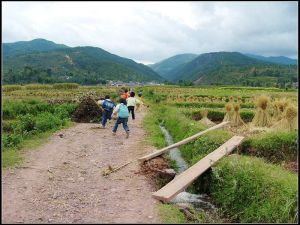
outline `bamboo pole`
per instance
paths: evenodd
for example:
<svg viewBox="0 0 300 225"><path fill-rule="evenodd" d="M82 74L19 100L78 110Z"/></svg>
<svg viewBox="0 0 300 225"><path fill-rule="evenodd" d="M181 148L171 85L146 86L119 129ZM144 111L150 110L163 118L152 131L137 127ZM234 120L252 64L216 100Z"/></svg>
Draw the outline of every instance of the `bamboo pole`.
<svg viewBox="0 0 300 225"><path fill-rule="evenodd" d="M138 159L140 161L138 162L143 162L153 158L167 152L168 151L173 148L175 148L179 146L183 145L192 141L196 139L200 136L212 130L214 130L222 127L229 123L228 121L224 122L223 122L215 126L209 128L196 134L181 141L168 146L162 149L149 154L143 157Z"/></svg>
<svg viewBox="0 0 300 225"><path fill-rule="evenodd" d="M111 170L112 169L109 169L103 172L103 176L108 176L110 174L115 172L129 164L135 161L137 161L135 160L137 159L133 160L122 165L116 168Z"/></svg>

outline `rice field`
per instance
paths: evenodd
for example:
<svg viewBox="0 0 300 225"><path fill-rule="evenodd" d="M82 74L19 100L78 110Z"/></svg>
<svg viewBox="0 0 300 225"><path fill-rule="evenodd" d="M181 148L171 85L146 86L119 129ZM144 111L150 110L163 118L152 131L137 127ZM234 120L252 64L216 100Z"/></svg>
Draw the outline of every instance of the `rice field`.
<svg viewBox="0 0 300 225"><path fill-rule="evenodd" d="M236 152L237 156L225 158L214 166L211 173L205 179L205 183L214 185L204 185L202 177L193 183L190 188L195 193L209 193L214 202L231 221L255 223L293 222L297 221L298 169L298 94L296 90L283 90L274 88L202 87L150 86L134 88L137 91L142 89L145 102L150 106L144 124L153 145L159 148L165 145L162 134L157 124L163 123L176 142L223 121L230 121L229 126L225 129L209 133L195 141L179 148L187 163L191 166L217 148L234 135L242 135L246 137ZM38 138L41 133L53 132L71 124L71 116L83 97L91 96L95 101L108 94L116 101L119 95L120 87L88 86L82 86L75 84L44 85L38 84L30 85L6 85L2 87L2 107L3 111L2 124L2 145L3 167L8 167L20 161L18 151L24 147L26 141Z"/></svg>
<svg viewBox="0 0 300 225"><path fill-rule="evenodd" d="M232 157L226 157L212 167L212 171L204 177L199 178L188 188L195 193L209 193L213 200L214 204L218 206L224 215L234 222L260 223L297 222L298 169L298 96L297 91L285 91L274 88L266 88L210 87L198 88L162 86L158 87L143 87L146 99L152 103L150 109L150 117L146 124L153 134L152 141L155 145L162 147L161 136L154 126L150 126L151 121L155 124L163 123L173 137L175 142L179 141L207 128L223 121L229 121L229 125L224 129L208 133L194 142L180 147L183 158L191 166L217 148L234 135L241 135L246 137Z"/></svg>

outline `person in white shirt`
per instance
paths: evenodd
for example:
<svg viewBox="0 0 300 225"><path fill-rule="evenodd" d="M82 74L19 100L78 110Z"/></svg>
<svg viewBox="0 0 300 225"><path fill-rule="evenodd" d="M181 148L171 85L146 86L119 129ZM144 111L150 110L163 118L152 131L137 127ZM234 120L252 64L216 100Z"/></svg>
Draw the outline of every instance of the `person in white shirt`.
<svg viewBox="0 0 300 225"><path fill-rule="evenodd" d="M127 100L127 105L129 113L129 114L131 113L133 121L134 119L135 121L135 118L134 109L138 102L139 104L139 101L135 98L135 94L136 93L132 92L131 91L130 96Z"/></svg>

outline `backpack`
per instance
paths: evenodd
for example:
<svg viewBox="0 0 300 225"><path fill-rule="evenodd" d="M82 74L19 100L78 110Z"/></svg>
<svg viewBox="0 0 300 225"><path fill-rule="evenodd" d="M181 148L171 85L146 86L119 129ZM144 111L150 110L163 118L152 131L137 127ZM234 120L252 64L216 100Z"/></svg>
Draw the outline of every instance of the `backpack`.
<svg viewBox="0 0 300 225"><path fill-rule="evenodd" d="M129 112L127 106L122 103L121 105L120 103L120 107L118 113L118 117L123 118L128 118L129 116Z"/></svg>
<svg viewBox="0 0 300 225"><path fill-rule="evenodd" d="M104 100L103 105L102 105L105 110L108 111L112 111L115 105L113 102L106 100Z"/></svg>

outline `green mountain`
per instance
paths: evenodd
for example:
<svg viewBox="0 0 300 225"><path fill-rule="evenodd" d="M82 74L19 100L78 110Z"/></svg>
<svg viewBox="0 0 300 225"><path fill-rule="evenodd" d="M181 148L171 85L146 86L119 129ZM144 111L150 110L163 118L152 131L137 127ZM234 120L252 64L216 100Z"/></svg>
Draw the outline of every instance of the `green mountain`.
<svg viewBox="0 0 300 225"><path fill-rule="evenodd" d="M168 80L172 80L172 73L169 73L170 71L177 70L183 65L191 61L197 57L197 55L195 54L179 54L161 61L157 63L148 65L150 67L156 72L163 77Z"/></svg>
<svg viewBox="0 0 300 225"><path fill-rule="evenodd" d="M244 54L247 56L264 61L269 62L280 64L291 65L297 65L298 63L299 62L295 59L293 59L283 56L273 57L275 56L266 57L258 55L248 54Z"/></svg>
<svg viewBox="0 0 300 225"><path fill-rule="evenodd" d="M22 41L11 43L5 43L1 46L3 46L3 56L13 56L17 55L26 54L34 52L42 52L57 49L64 48L68 48L68 46L61 44L57 44L51 41L50 41L43 39L33 39L35 40L27 41Z"/></svg>
<svg viewBox="0 0 300 225"><path fill-rule="evenodd" d="M185 81L191 81L196 84L234 84L266 86L273 86L281 82L296 81L298 76L297 67L296 65L282 65L263 61L252 58L249 57L237 52L213 52L199 55L197 58L185 64L177 70L171 70L169 75L173 77L172 81L180 82Z"/></svg>
<svg viewBox="0 0 300 225"><path fill-rule="evenodd" d="M43 83L66 82L74 82L82 84L92 84L105 83L106 80L117 80L126 82L131 81L141 82L148 81L161 81L164 79L150 68L140 63L136 63L135 61L112 54L100 48L92 47L78 47L72 48L68 48L62 48L46 51L33 52L25 54L8 56L3 56L3 79L4 83Z"/></svg>

